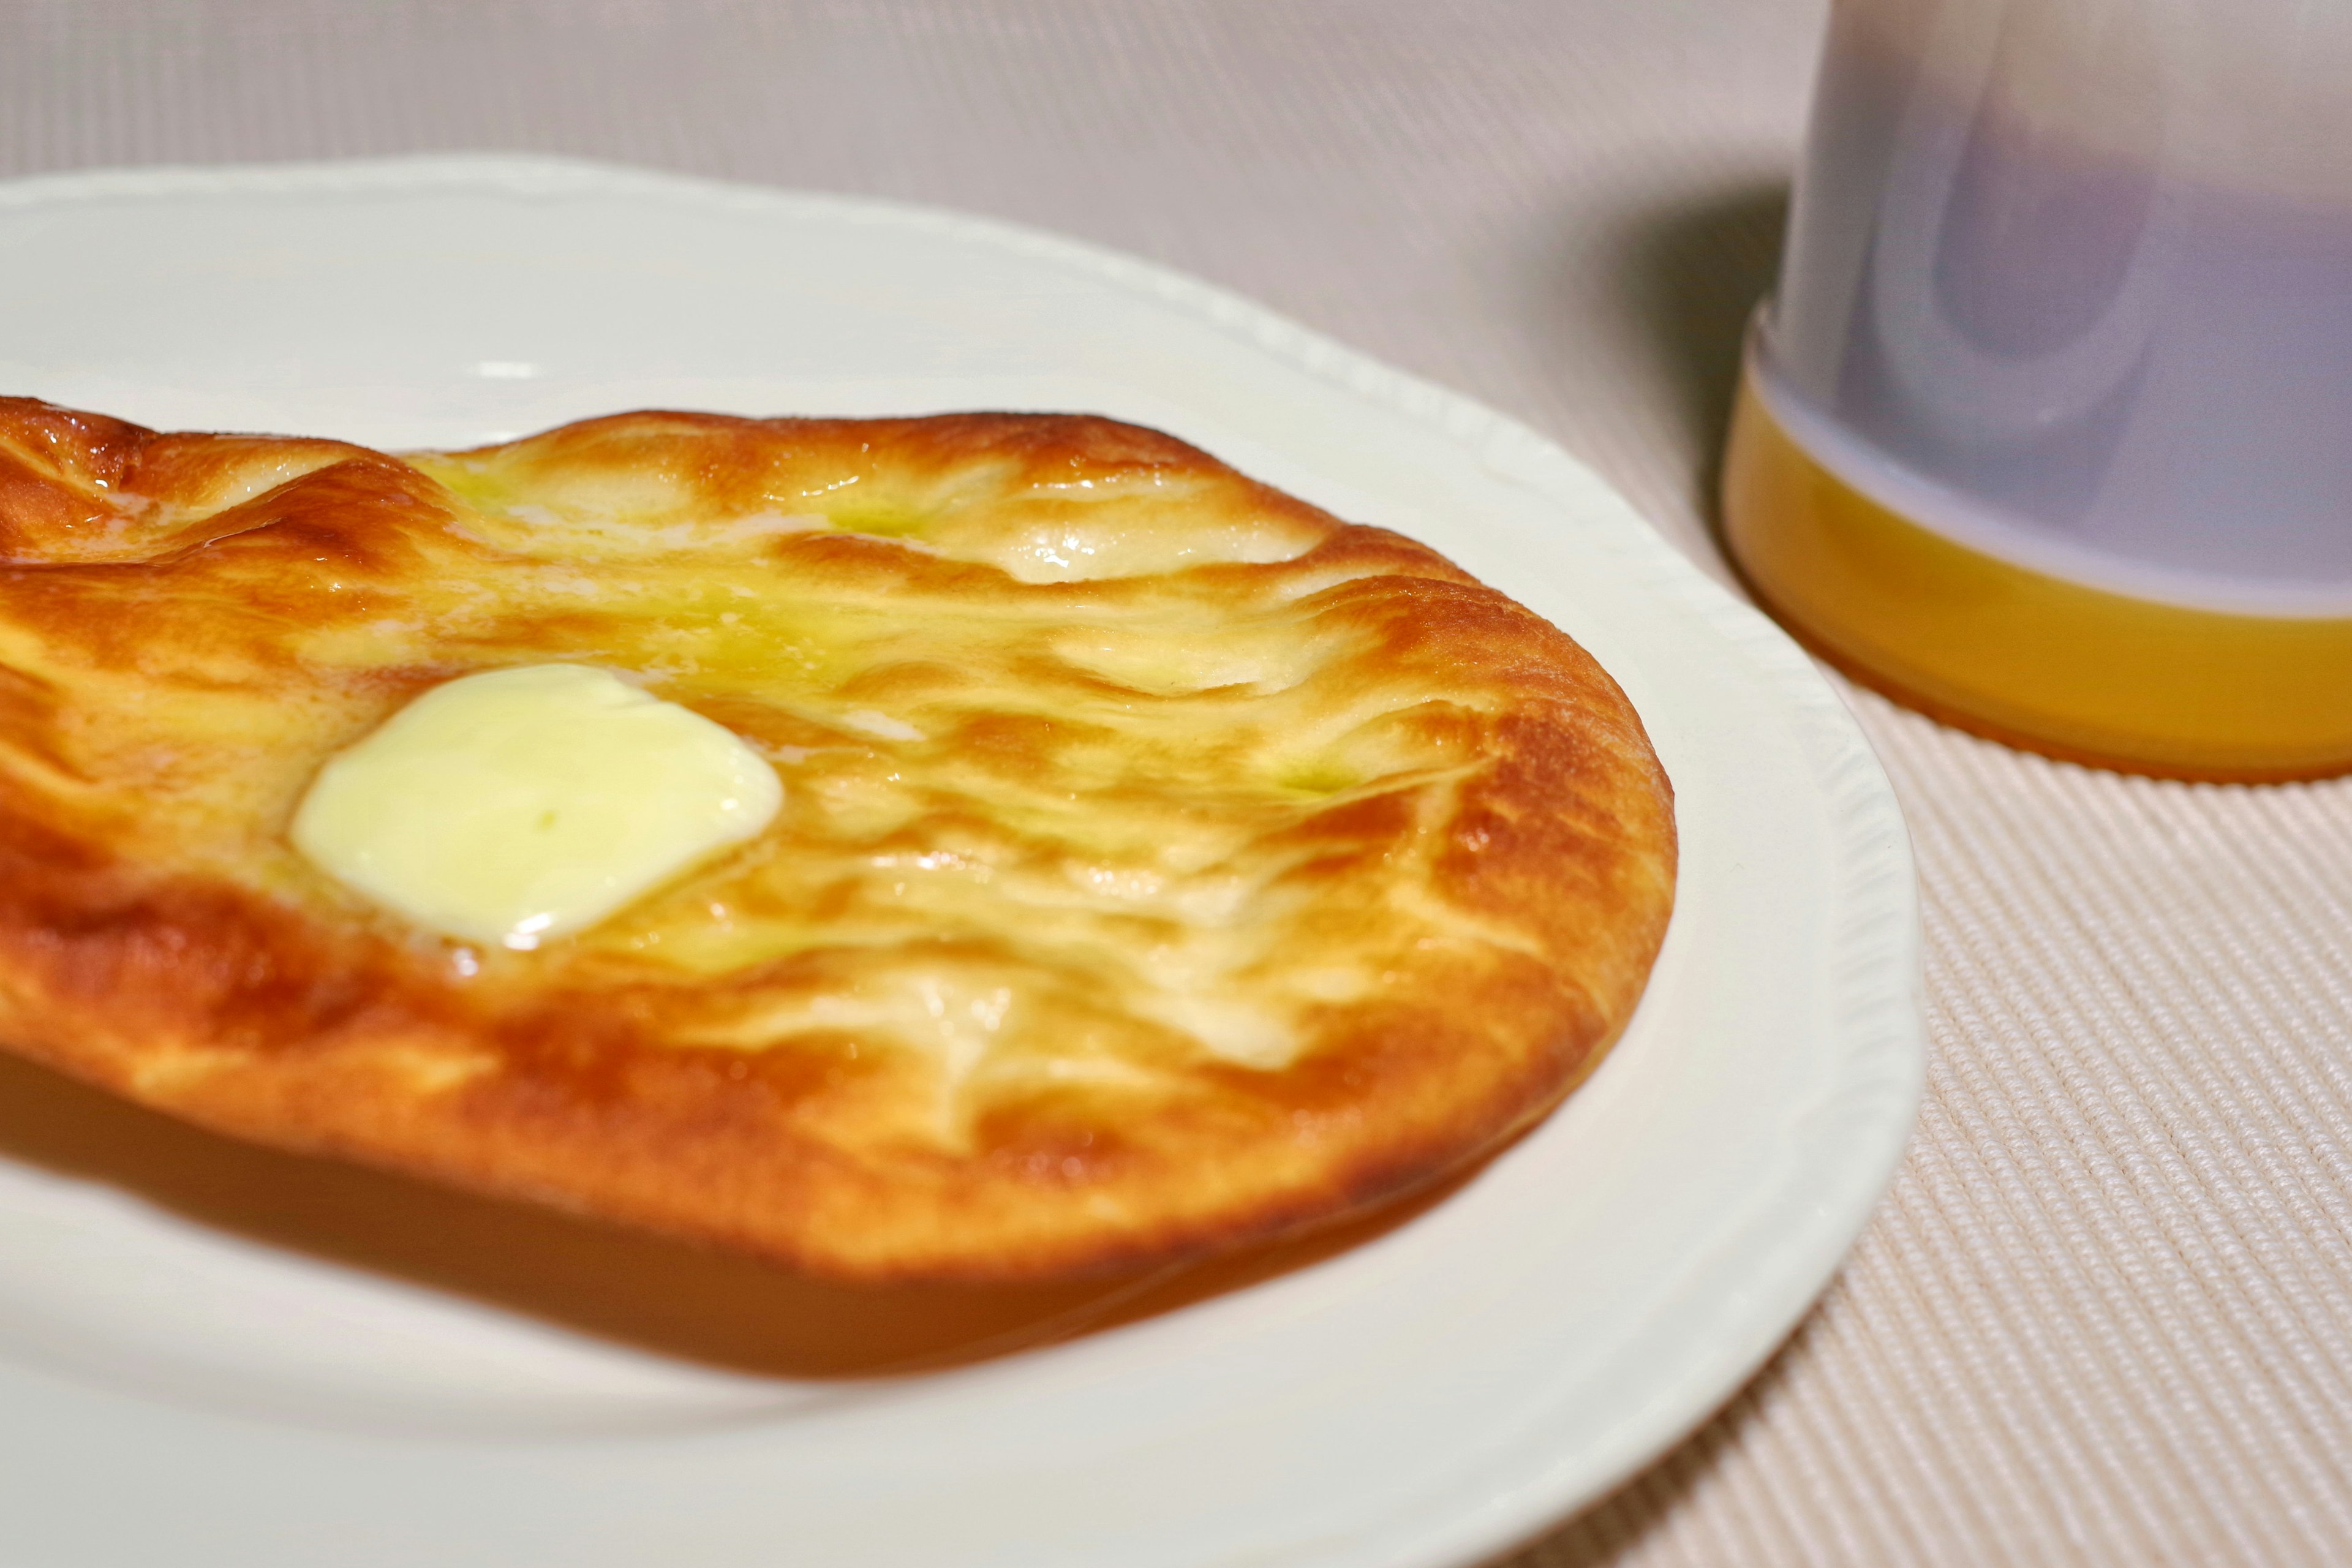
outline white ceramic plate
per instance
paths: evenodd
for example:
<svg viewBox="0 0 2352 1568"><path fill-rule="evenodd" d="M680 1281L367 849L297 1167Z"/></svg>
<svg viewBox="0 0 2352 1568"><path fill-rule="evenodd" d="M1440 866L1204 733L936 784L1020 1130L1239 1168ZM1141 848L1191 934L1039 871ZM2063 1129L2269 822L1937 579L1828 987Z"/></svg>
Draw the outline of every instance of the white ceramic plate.
<svg viewBox="0 0 2352 1568"><path fill-rule="evenodd" d="M950 215L540 161L439 161L80 175L0 185L0 387L172 427L277 429L394 446L463 444L648 404L755 413L1080 407L1161 426L1343 515L1413 533L1568 628L1617 676L1643 714L1678 791L1684 860L1677 914L1639 1016L1600 1074L1540 1129L1423 1217L1313 1267L1091 1337L939 1373L850 1381L775 1377L680 1360L430 1285L433 1270L373 1272L336 1245L285 1247L313 1176L299 1162L205 1154L200 1139L18 1069L0 1089L0 1524L10 1560L57 1564L733 1565L785 1562L972 1568L1439 1568L1497 1552L1628 1476L1724 1401L1795 1323L1861 1226L1907 1134L1921 1072L1914 885L1904 829L1884 777L1840 701L1789 642L1681 561L1592 474L1531 431L1192 281L1076 244Z"/></svg>

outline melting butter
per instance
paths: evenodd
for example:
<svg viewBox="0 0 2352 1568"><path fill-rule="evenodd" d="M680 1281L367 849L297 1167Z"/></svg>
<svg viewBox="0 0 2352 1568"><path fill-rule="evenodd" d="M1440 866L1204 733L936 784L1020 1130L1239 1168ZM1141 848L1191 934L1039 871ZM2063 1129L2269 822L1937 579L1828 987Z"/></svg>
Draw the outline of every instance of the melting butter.
<svg viewBox="0 0 2352 1568"><path fill-rule="evenodd" d="M464 940L529 950L546 938L587 928L719 850L756 836L781 808L783 788L773 768L728 729L595 668L554 663L494 671L454 679L420 696L370 735L326 763L299 807L291 828L294 845L319 868L358 892L425 927Z"/></svg>

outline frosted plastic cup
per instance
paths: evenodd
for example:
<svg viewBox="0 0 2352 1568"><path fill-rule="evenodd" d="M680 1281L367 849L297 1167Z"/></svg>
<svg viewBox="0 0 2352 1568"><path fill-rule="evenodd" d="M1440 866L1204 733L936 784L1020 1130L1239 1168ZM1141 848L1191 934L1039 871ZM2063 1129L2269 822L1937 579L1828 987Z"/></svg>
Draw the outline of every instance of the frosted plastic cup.
<svg viewBox="0 0 2352 1568"><path fill-rule="evenodd" d="M2352 0L1835 0L1777 295L1753 329L1725 473L1725 523L1733 555L1764 601L1831 660L1921 708L1977 731L2083 761L2188 776L2259 779L2352 770Z"/></svg>

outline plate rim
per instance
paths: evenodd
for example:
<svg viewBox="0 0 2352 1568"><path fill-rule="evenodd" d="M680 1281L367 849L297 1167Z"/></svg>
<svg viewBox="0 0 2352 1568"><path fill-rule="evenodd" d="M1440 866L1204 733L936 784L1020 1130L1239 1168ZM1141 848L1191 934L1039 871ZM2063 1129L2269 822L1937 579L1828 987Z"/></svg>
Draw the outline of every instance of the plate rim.
<svg viewBox="0 0 2352 1568"><path fill-rule="evenodd" d="M1819 1166L1834 1163L1841 1174L1807 1210L1801 1233L1783 1236L1779 1268L1753 1283L1767 1300L1746 1310L1743 1332L1727 1335L1690 1359L1671 1396L1654 1397L1622 1424L1611 1466L1534 1465L1512 1485L1348 1560L1387 1568L1442 1568L1502 1554L1603 1498L1731 1402L1824 1293L1892 1182L1924 1092L1926 1044L1918 897L1910 841L1892 785L1852 712L1818 668L1780 628L1685 558L1605 479L1528 425L1428 380L1386 364L1233 291L1140 257L1005 220L888 198L781 188L537 153L460 153L360 159L100 168L37 174L0 182L0 216L47 206L175 198L445 194L615 196L902 226L1071 268L1176 310L1336 388L1435 429L1484 458L1490 468L1559 505L1587 507L1604 490L1621 515L1594 537L1646 590L1669 599L1718 634L1768 681L1798 720L1837 854L1833 880L1842 917L1827 944L1838 961L1826 984L1832 1005L1823 1024L1848 1066L1822 1103L1843 1097L1877 1102L1862 1138L1830 1161L1792 1161L1781 1174L1783 1186L1823 1185Z"/></svg>

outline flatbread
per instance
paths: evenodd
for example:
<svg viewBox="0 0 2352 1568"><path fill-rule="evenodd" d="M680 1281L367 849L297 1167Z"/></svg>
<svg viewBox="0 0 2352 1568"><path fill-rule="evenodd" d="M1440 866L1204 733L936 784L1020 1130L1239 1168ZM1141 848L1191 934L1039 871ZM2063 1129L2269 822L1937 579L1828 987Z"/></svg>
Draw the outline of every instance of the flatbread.
<svg viewBox="0 0 2352 1568"><path fill-rule="evenodd" d="M1495 1150L1558 1103L1627 1022L1667 925L1676 848L1669 785L1625 697L1565 634L1407 538L1340 522L1160 433L1088 416L985 414L866 421L627 413L471 452L394 456L331 441L155 432L26 399L0 399L0 1037L21 1054L226 1133L602 1215L850 1280L1042 1279L1163 1262L1325 1224L1424 1186ZM460 675L552 660L608 669L729 728L777 767L785 801L767 830L586 930L526 952L473 946L421 930L334 881L291 847L288 823L320 767L423 692Z"/></svg>

